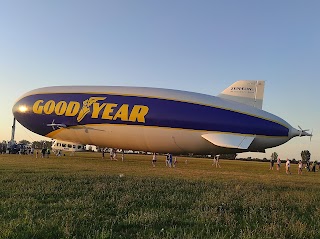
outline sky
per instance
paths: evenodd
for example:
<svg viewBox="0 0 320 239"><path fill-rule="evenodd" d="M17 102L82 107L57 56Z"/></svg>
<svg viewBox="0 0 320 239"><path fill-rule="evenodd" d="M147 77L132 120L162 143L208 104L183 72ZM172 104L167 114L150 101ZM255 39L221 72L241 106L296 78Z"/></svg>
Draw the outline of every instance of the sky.
<svg viewBox="0 0 320 239"><path fill-rule="evenodd" d="M40 87L62 85L140 86L176 89L214 95L218 94L237 80L266 80L263 109L284 119L294 127L313 130L313 137L296 137L283 145L269 149L264 153L256 154L250 153L240 155L264 158L270 158L271 152L277 152L280 158L293 158L300 159L301 150L309 150L313 160L320 160L320 121L319 100L320 78L320 1L271 0L267 1L245 0L192 0L134 0L94 0L90 1L76 0L59 0L51 1L29 0L0 0L0 74L2 111L1 116L0 140L10 140L13 117L12 107L17 99L24 93ZM24 139L31 141L46 139L29 131L18 123L15 137L17 141Z"/></svg>

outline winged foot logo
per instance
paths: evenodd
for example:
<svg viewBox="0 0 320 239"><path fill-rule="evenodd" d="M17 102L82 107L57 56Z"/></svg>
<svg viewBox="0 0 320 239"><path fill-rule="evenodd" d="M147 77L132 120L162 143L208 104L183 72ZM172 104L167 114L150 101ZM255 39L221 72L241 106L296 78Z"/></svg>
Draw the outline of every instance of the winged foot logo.
<svg viewBox="0 0 320 239"><path fill-rule="evenodd" d="M106 99L106 97L90 97L90 98L84 101L83 100L83 105L81 110L80 111L78 115L77 120L79 123L90 111L90 107L92 104L97 102L97 101Z"/></svg>
<svg viewBox="0 0 320 239"><path fill-rule="evenodd" d="M130 110L129 104L120 104L105 102L100 102L105 100L107 97L91 97L83 101L81 106L80 102L76 101L72 101L68 102L64 101L55 102L54 100L49 100L47 101L40 99L34 102L33 107L33 112L36 114L44 114L49 115L54 114L58 116L63 116L72 117L77 116L77 122L81 122L85 116L91 113L91 118L94 119L100 118L106 120L117 120L133 122L145 123L145 118L149 111L149 107L144 105L133 105Z"/></svg>

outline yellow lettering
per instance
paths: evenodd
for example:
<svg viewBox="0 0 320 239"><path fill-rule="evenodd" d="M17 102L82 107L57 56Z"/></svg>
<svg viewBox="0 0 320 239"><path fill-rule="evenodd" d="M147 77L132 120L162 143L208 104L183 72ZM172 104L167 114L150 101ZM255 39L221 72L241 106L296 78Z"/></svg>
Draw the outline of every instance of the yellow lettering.
<svg viewBox="0 0 320 239"><path fill-rule="evenodd" d="M37 100L33 105L33 112L37 114L42 114L43 108L42 104L41 106L40 104L44 102L43 100Z"/></svg>
<svg viewBox="0 0 320 239"><path fill-rule="evenodd" d="M106 104L102 117L102 119L107 119L112 120L112 116L109 115L115 110L113 108L117 106L117 104L108 103L110 104Z"/></svg>
<svg viewBox="0 0 320 239"><path fill-rule="evenodd" d="M134 122L138 122L145 123L145 117L149 110L150 109L146 106L140 105L135 105L132 110L129 119L129 121Z"/></svg>
<svg viewBox="0 0 320 239"><path fill-rule="evenodd" d="M123 104L119 109L115 115L114 114L113 120L117 120L115 119L119 118L123 121L128 121L128 117L129 105L127 104Z"/></svg>
<svg viewBox="0 0 320 239"><path fill-rule="evenodd" d="M129 104L123 104L116 110L118 104L112 103L104 103L100 104L95 101L92 105L92 113L91 118L98 118L110 120L116 120L136 122L145 123L145 117L148 113L149 109L147 106L141 105L134 105L130 113L129 110ZM44 100L36 100L33 105L33 112L36 114L52 114L54 111L56 115L74 116L78 114L81 107L80 103L75 101L71 101L68 103L65 101L60 101L56 104L55 101L51 100L44 102ZM88 107L81 109L90 112L90 108ZM101 116L102 109L103 112Z"/></svg>
<svg viewBox="0 0 320 239"><path fill-rule="evenodd" d="M53 100L49 100L44 106L44 110L43 108L45 114L50 114L54 111L55 107L55 102Z"/></svg>
<svg viewBox="0 0 320 239"><path fill-rule="evenodd" d="M65 101L61 101L57 103L55 107L55 111L56 115L63 115L66 111L67 107L67 103Z"/></svg>
<svg viewBox="0 0 320 239"><path fill-rule="evenodd" d="M93 112L91 118L98 118L100 111L105 107L106 103L102 103L101 105L98 103L93 103Z"/></svg>
<svg viewBox="0 0 320 239"><path fill-rule="evenodd" d="M74 116L78 113L80 108L80 104L79 102L71 101L68 105L68 107L67 107L65 115L68 116Z"/></svg>

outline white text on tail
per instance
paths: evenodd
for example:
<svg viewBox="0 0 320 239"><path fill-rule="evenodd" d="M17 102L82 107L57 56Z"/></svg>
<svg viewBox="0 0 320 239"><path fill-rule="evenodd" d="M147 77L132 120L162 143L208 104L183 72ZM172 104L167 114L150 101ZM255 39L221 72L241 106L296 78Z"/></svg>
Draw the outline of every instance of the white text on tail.
<svg viewBox="0 0 320 239"><path fill-rule="evenodd" d="M262 107L264 92L265 81L260 81L262 80L257 81L247 80L241 80L234 83L219 94L218 97L234 101L255 107L261 109L262 109Z"/></svg>

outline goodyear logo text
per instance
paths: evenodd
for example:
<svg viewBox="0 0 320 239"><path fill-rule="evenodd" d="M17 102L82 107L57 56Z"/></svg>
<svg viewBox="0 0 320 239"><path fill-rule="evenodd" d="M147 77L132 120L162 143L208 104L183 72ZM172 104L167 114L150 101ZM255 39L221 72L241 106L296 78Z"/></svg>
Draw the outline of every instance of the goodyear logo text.
<svg viewBox="0 0 320 239"><path fill-rule="evenodd" d="M254 91L254 88L246 87L231 87L231 91Z"/></svg>
<svg viewBox="0 0 320 239"><path fill-rule="evenodd" d="M91 113L91 118L95 119L100 117L101 119L112 120L117 120L135 122L145 123L145 117L150 109L144 105L134 105L130 111L129 104L121 104L102 102L98 102L106 99L106 97L91 97L83 101L82 105L76 101L69 101L71 102L62 101L56 102L52 100L45 101L41 99L36 101L33 105L33 112L36 114L46 114L48 115L55 114L59 116L71 116L69 117L77 116L77 121L80 122L87 114Z"/></svg>

